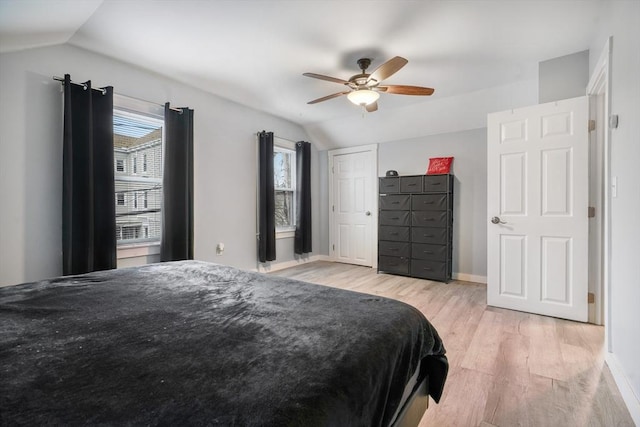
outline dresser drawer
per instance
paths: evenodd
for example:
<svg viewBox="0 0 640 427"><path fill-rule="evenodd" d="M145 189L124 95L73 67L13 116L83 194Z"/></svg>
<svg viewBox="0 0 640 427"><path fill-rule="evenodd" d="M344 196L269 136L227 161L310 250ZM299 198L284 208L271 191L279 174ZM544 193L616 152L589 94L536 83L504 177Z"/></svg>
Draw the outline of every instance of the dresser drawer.
<svg viewBox="0 0 640 427"><path fill-rule="evenodd" d="M425 195L413 195L411 204L412 206L412 210L440 210L438 211L448 210L447 201L449 198L447 194L427 194Z"/></svg>
<svg viewBox="0 0 640 427"><path fill-rule="evenodd" d="M453 180L451 175L425 175L423 178L423 192L428 193L448 193L452 192L453 188Z"/></svg>
<svg viewBox="0 0 640 427"><path fill-rule="evenodd" d="M450 211L412 211L411 214L411 225L416 226L439 227L447 227L450 223Z"/></svg>
<svg viewBox="0 0 640 427"><path fill-rule="evenodd" d="M419 243L440 244L444 245L447 243L448 233L448 228L421 227L413 227L411 231L411 241L415 243Z"/></svg>
<svg viewBox="0 0 640 427"><path fill-rule="evenodd" d="M379 180L379 193L382 194L394 193L398 193L400 188L399 177L380 177Z"/></svg>
<svg viewBox="0 0 640 427"><path fill-rule="evenodd" d="M379 218L379 225L385 225L408 226L410 225L410 213L408 210L402 211L388 211L380 211Z"/></svg>
<svg viewBox="0 0 640 427"><path fill-rule="evenodd" d="M379 198L379 208L382 210L409 210L411 204L410 201L410 195L381 195Z"/></svg>
<svg viewBox="0 0 640 427"><path fill-rule="evenodd" d="M416 277L442 280L447 278L447 263L445 262L430 261L418 260L412 260L411 265L411 275Z"/></svg>
<svg viewBox="0 0 640 427"><path fill-rule="evenodd" d="M383 271L402 274L409 274L409 259L405 258L388 256L379 256L378 265L378 270Z"/></svg>
<svg viewBox="0 0 640 427"><path fill-rule="evenodd" d="M446 261L448 257L448 246L446 245L425 244L419 243L413 243L411 253L412 258L417 259L429 260L438 261Z"/></svg>
<svg viewBox="0 0 640 427"><path fill-rule="evenodd" d="M399 241L408 242L410 234L410 227L406 226L380 226L379 231L379 240Z"/></svg>
<svg viewBox="0 0 640 427"><path fill-rule="evenodd" d="M405 193L422 193L422 176L405 176L400 178L400 192Z"/></svg>
<svg viewBox="0 0 640 427"><path fill-rule="evenodd" d="M395 256L409 258L411 251L411 247L410 243L406 242L380 241L379 244L379 255L386 256Z"/></svg>

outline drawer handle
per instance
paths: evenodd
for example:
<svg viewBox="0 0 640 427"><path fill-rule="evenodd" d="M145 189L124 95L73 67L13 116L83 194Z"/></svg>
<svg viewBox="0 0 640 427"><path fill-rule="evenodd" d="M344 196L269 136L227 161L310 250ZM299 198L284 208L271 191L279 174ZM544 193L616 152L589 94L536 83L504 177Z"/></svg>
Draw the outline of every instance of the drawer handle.
<svg viewBox="0 0 640 427"><path fill-rule="evenodd" d="M423 237L434 237L434 235L432 234L428 235L424 234Z"/></svg>
<svg viewBox="0 0 640 427"><path fill-rule="evenodd" d="M441 183L439 182L435 183L431 183L430 185L434 186L439 185L441 185Z"/></svg>
<svg viewBox="0 0 640 427"><path fill-rule="evenodd" d="M423 251L424 254L433 254L433 251L425 251L427 250Z"/></svg>
<svg viewBox="0 0 640 427"><path fill-rule="evenodd" d="M423 270L428 271L432 271L432 268L424 267Z"/></svg>
<svg viewBox="0 0 640 427"><path fill-rule="evenodd" d="M396 252L400 249L396 248L389 248L390 251L394 251Z"/></svg>
<svg viewBox="0 0 640 427"><path fill-rule="evenodd" d="M423 204L434 204L434 201L428 201L430 202L424 201Z"/></svg>
<svg viewBox="0 0 640 427"><path fill-rule="evenodd" d="M399 235L399 233L397 232L393 232L391 233L390 234L390 235L395 236Z"/></svg>
<svg viewBox="0 0 640 427"><path fill-rule="evenodd" d="M401 202L397 201L394 201L390 203L394 204L398 204Z"/></svg>
<svg viewBox="0 0 640 427"><path fill-rule="evenodd" d="M395 220L399 220L401 218L397 217L393 217L389 219Z"/></svg>
<svg viewBox="0 0 640 427"><path fill-rule="evenodd" d="M436 219L432 218L429 218L423 217L423 221L433 221Z"/></svg>
<svg viewBox="0 0 640 427"><path fill-rule="evenodd" d="M415 186L418 184L414 183L409 183L408 186Z"/></svg>

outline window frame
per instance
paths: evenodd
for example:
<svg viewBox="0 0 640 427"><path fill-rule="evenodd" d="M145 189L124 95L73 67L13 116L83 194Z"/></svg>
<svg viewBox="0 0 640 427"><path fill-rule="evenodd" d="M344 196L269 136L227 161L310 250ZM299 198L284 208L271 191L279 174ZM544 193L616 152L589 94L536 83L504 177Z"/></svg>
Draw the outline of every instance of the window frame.
<svg viewBox="0 0 640 427"><path fill-rule="evenodd" d="M296 147L294 142L288 141L274 136L274 152L286 152L291 154L292 158L290 172L291 170L291 179L292 205L292 225L285 227L280 227L276 226L276 239L289 238L295 237L295 231L297 227L297 190L296 186L297 182L296 157ZM274 191L289 191L286 189L276 188L274 183ZM275 172L275 164L274 166L274 174Z"/></svg>

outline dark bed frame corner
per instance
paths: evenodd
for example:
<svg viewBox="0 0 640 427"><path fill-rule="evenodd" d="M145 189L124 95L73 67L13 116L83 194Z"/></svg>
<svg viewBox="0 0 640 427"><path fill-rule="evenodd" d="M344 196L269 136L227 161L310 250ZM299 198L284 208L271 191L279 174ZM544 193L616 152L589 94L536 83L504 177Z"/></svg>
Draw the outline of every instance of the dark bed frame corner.
<svg viewBox="0 0 640 427"><path fill-rule="evenodd" d="M417 427L419 424L428 407L429 400L428 377L423 379L423 380L405 403L394 422L392 423L390 427Z"/></svg>

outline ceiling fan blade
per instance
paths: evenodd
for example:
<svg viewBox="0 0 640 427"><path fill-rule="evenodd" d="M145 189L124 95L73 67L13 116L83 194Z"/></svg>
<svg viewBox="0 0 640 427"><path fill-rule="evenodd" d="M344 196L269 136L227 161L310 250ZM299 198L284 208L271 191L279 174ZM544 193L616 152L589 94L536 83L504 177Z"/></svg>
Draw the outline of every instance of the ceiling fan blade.
<svg viewBox="0 0 640 427"><path fill-rule="evenodd" d="M307 102L307 104L315 104L321 102L341 96L350 93L350 91L343 91L326 96Z"/></svg>
<svg viewBox="0 0 640 427"><path fill-rule="evenodd" d="M378 67L369 77L368 81L375 80L379 82L389 77L398 71L408 63L407 59L397 56L396 56Z"/></svg>
<svg viewBox="0 0 640 427"><path fill-rule="evenodd" d="M398 85L388 85L386 86L379 86L377 89L386 93L393 94L411 95L426 96L431 95L435 92L433 88L429 88L416 86Z"/></svg>
<svg viewBox="0 0 640 427"><path fill-rule="evenodd" d="M327 81L343 84L348 85L349 83L348 81L341 79L323 75L318 74L314 73L303 73L304 76L310 77Z"/></svg>
<svg viewBox="0 0 640 427"><path fill-rule="evenodd" d="M365 108L367 112L373 112L378 110L378 106L377 102L373 102L373 103L366 105Z"/></svg>

